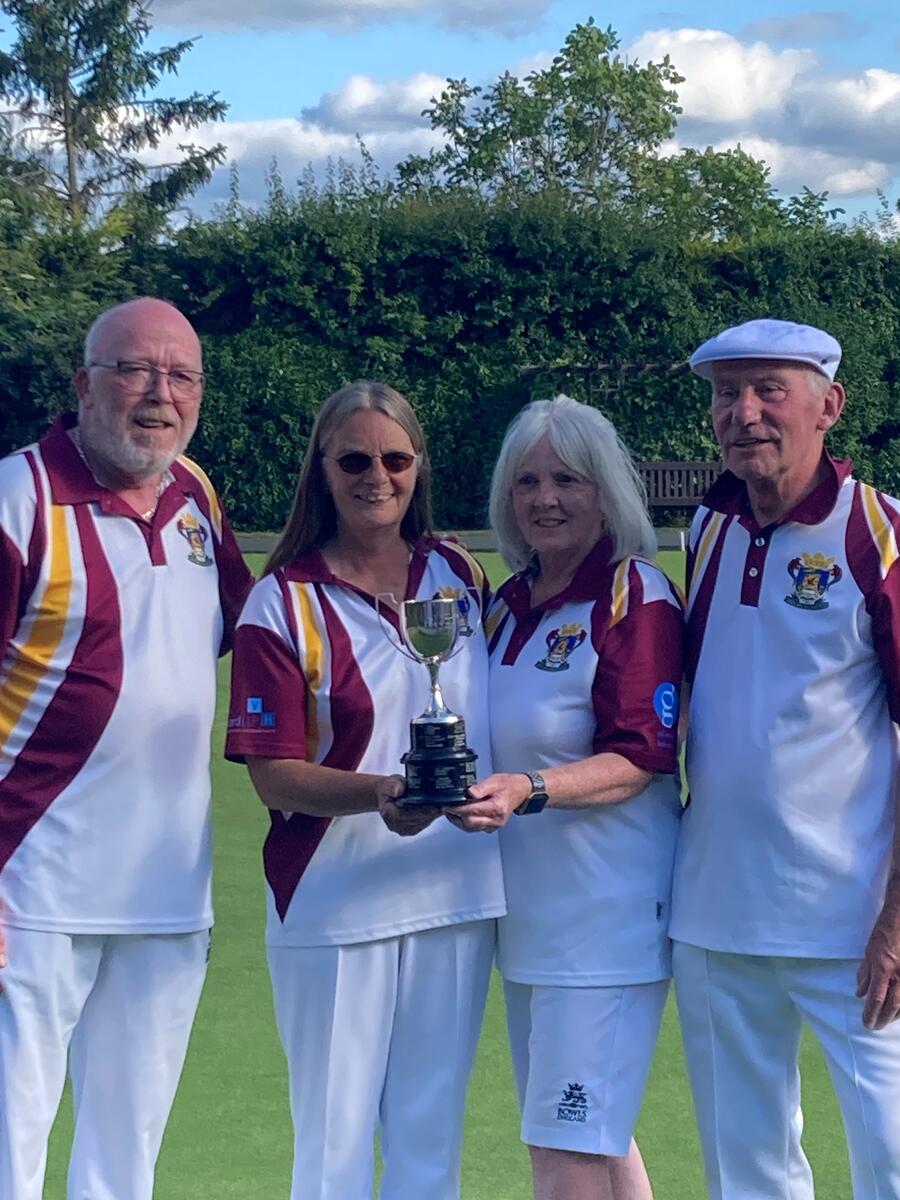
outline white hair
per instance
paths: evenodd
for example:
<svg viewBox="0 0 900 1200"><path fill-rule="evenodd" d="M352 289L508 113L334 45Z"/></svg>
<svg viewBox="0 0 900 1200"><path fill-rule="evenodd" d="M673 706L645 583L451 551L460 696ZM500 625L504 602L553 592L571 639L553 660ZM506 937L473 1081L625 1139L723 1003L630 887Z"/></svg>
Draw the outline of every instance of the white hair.
<svg viewBox="0 0 900 1200"><path fill-rule="evenodd" d="M531 559L532 550L523 537L514 513L512 495L515 476L525 455L546 434L554 451L567 467L595 484L606 531L613 538L614 548L610 561L616 563L632 553L652 557L657 551L656 537L647 512L645 490L628 453L611 422L596 409L565 395L557 395L554 399L534 401L521 410L507 429L493 473L490 492L490 523L497 536L501 553L512 570L522 570Z"/></svg>

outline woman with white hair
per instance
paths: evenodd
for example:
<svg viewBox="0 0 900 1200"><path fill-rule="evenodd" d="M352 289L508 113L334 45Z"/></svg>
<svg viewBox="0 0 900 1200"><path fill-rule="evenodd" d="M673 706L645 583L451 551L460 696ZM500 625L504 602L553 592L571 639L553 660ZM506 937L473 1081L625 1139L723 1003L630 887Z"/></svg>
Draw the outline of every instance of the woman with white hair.
<svg viewBox="0 0 900 1200"><path fill-rule="evenodd" d="M675 781L677 704L682 670L682 613L678 592L652 560L656 543L633 466L611 423L595 409L565 396L529 404L511 423L502 446L491 485L491 521L505 559L516 573L502 585L488 618L493 774L470 788L472 803L447 815L469 831L499 829L509 914L499 922L498 964L504 979L510 1040L522 1108L522 1138L530 1147L536 1200L646 1200L652 1192L632 1135L667 995L670 961L667 927L672 864L680 807Z"/></svg>

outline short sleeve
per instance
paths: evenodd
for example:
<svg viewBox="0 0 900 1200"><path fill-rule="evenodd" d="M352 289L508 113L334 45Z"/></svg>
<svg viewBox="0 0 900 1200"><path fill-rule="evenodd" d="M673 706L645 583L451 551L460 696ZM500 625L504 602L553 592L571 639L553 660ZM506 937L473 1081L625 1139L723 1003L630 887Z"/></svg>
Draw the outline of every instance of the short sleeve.
<svg viewBox="0 0 900 1200"><path fill-rule="evenodd" d="M14 636L36 583L45 547L43 514L28 454L14 454L0 462L0 659Z"/></svg>
<svg viewBox="0 0 900 1200"><path fill-rule="evenodd" d="M654 773L673 773L676 769L678 706L683 667L683 614L680 598L674 586L655 565L632 560L629 569L627 608L609 619L607 610L595 607L593 636L600 655L592 691L596 727L593 746L595 753L612 752L622 755L639 768Z"/></svg>
<svg viewBox="0 0 900 1200"><path fill-rule="evenodd" d="M230 761L243 762L248 757L305 759L307 755L306 682L298 657L296 643L284 597L276 576L270 575L261 580L251 591L234 636L231 691L225 754Z"/></svg>
<svg viewBox="0 0 900 1200"><path fill-rule="evenodd" d="M900 725L900 559L891 568L886 577L869 601L869 610L872 621L872 635L873 643L885 680L888 705L892 720Z"/></svg>
<svg viewBox="0 0 900 1200"><path fill-rule="evenodd" d="M217 553L220 601L223 617L223 635L220 653L224 654L230 648L237 621L253 584L253 577L246 565L230 523L223 512L221 524L221 535Z"/></svg>

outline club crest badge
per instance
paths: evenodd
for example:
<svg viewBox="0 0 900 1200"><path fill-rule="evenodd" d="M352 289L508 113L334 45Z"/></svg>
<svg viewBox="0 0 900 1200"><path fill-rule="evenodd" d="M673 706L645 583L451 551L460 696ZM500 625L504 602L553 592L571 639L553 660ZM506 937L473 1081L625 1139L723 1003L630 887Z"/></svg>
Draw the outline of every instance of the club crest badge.
<svg viewBox="0 0 900 1200"><path fill-rule="evenodd" d="M207 566L212 565L213 561L205 552L205 543L209 535L207 530L190 512L179 518L176 526L179 534L187 540L190 549L188 560L196 565Z"/></svg>
<svg viewBox="0 0 900 1200"><path fill-rule="evenodd" d="M785 603L798 608L809 610L821 610L830 606L825 598L828 589L840 580L843 573L832 557L827 557L819 552L812 554L804 553L788 562L787 570L794 582L793 591L784 597Z"/></svg>
<svg viewBox="0 0 900 1200"><path fill-rule="evenodd" d="M540 670L551 672L556 672L569 669L568 657L582 644L586 636L586 630L579 624L575 623L561 626L550 631L546 638L548 651L545 657L534 664Z"/></svg>
<svg viewBox="0 0 900 1200"><path fill-rule="evenodd" d="M464 637L469 637L473 635L474 631L470 623L471 600L467 589L446 586L438 589L432 599L448 599L455 600L460 615L459 636Z"/></svg>

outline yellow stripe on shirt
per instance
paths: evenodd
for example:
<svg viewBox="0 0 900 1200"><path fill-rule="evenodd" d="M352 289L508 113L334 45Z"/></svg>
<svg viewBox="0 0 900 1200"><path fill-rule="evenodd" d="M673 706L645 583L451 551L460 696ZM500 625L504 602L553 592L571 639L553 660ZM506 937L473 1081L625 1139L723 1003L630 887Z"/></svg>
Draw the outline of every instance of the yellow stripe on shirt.
<svg viewBox="0 0 900 1200"><path fill-rule="evenodd" d="M464 545L456 542L446 542L443 544L448 545L462 557L469 567L472 573L474 584L480 590L484 585L485 581L485 573L483 568L479 562Z"/></svg>
<svg viewBox="0 0 900 1200"><path fill-rule="evenodd" d="M6 745L58 650L64 635L69 614L73 581L66 507L54 505L50 510L50 566L49 577L29 636L20 648L12 648L14 659L9 674L0 687L0 749Z"/></svg>
<svg viewBox="0 0 900 1200"><path fill-rule="evenodd" d="M611 617L609 628L613 627L627 615L629 594L629 573L631 558L627 557L618 564L614 576L612 590Z"/></svg>
<svg viewBox="0 0 900 1200"><path fill-rule="evenodd" d="M691 582L692 590L702 576L705 566L722 525L725 519L725 514L713 511L711 519L702 537L699 542L694 561L694 567Z"/></svg>
<svg viewBox="0 0 900 1200"><path fill-rule="evenodd" d="M891 567L900 555L893 527L878 502L876 489L866 484L860 484L861 492L864 509L869 527L879 552L881 561L881 572L882 578L886 577Z"/></svg>
<svg viewBox="0 0 900 1200"><path fill-rule="evenodd" d="M485 633L488 639L492 637L502 618L508 610L508 607L504 601L498 601L496 605L492 608L484 623Z"/></svg>
<svg viewBox="0 0 900 1200"><path fill-rule="evenodd" d="M217 539L221 542L222 530L222 510L215 490L210 480L203 470L192 460L185 456L179 456L178 462L196 478L201 485L208 501L212 522Z"/></svg>
<svg viewBox="0 0 900 1200"><path fill-rule="evenodd" d="M302 629L303 650L301 664L307 684L306 730L307 734L307 760L315 762L319 746L319 727L317 707L317 699L322 688L324 664L324 638L316 618L309 592L304 584L294 582L292 586L296 597Z"/></svg>

